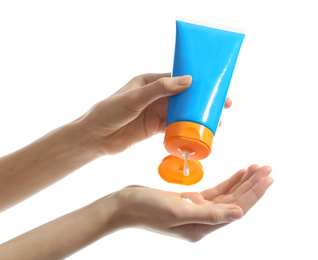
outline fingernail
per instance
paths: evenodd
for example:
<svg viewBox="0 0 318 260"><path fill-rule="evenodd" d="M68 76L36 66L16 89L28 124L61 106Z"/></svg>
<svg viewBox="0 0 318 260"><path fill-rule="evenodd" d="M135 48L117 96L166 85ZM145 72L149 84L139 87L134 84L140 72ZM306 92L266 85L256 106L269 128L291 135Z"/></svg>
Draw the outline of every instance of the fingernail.
<svg viewBox="0 0 318 260"><path fill-rule="evenodd" d="M189 75L185 75L187 76L183 76L177 77L177 84L180 85L187 85L191 83L192 79L193 78Z"/></svg>

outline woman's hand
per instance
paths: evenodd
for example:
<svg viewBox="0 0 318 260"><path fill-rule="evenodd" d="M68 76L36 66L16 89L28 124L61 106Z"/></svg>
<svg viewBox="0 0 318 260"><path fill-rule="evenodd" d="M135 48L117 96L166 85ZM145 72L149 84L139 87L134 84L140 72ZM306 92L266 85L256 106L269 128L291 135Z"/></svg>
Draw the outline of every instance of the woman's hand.
<svg viewBox="0 0 318 260"><path fill-rule="evenodd" d="M269 175L272 169L267 166L260 167L252 164L247 170L240 170L227 180L213 188L201 192L181 193L169 192L138 186L130 186L102 198L82 208L61 217L0 245L0 259L63 259L75 252L103 237L121 229L129 227L138 227L167 235L173 236L195 242L219 228L241 218L264 194L274 180Z"/></svg>
<svg viewBox="0 0 318 260"><path fill-rule="evenodd" d="M259 167L258 165L251 165L247 170L243 169L234 174L232 177L215 187L202 192L178 193L161 191L140 186L129 186L115 194L115 197L120 198L118 203L122 209L117 220L124 227L139 227L168 235L174 236L194 242L199 240L208 234L225 225L241 218L264 194L269 187L273 182L272 178L268 176L272 169L268 166Z"/></svg>
<svg viewBox="0 0 318 260"><path fill-rule="evenodd" d="M92 130L94 134L101 143L101 154L114 154L122 151L134 144L165 130L168 100L168 96L179 94L187 89L191 84L192 80L191 76L171 77L169 73L164 74L146 74L135 77L122 88L111 96L95 105L82 119ZM227 99L225 103L225 108L231 107L231 100Z"/></svg>

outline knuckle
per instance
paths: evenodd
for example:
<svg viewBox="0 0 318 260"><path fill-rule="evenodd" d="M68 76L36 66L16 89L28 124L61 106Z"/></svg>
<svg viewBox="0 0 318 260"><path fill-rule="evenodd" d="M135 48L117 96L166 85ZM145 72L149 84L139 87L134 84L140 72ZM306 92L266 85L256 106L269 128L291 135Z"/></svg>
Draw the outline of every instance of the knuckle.
<svg viewBox="0 0 318 260"><path fill-rule="evenodd" d="M162 78L158 79L158 82L160 86L165 87L167 84L167 79L165 78Z"/></svg>
<svg viewBox="0 0 318 260"><path fill-rule="evenodd" d="M216 223L221 223L223 220L222 213L220 209L214 209L216 210L212 212L212 214L211 219L213 223L218 224Z"/></svg>
<svg viewBox="0 0 318 260"><path fill-rule="evenodd" d="M139 74L141 75L134 76L129 82L129 84L137 86L146 85L147 83L147 75L149 74Z"/></svg>
<svg viewBox="0 0 318 260"><path fill-rule="evenodd" d="M167 96L167 90L169 86L169 78L165 77L161 78L158 81L158 82L160 86L162 96Z"/></svg>
<svg viewBox="0 0 318 260"><path fill-rule="evenodd" d="M140 74L134 77L133 78L132 80L139 81L143 79L146 75L147 74Z"/></svg>

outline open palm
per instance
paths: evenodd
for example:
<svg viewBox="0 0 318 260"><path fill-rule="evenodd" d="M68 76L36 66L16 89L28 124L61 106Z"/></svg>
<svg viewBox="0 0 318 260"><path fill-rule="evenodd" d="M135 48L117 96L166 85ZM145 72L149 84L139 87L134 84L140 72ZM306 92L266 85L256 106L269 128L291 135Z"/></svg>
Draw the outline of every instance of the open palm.
<svg viewBox="0 0 318 260"><path fill-rule="evenodd" d="M120 191L125 195L121 203L125 204L125 214L133 212L128 218L131 226L137 226L157 232L185 239L194 242L199 240L208 234L223 226L243 217L254 204L261 198L272 183L273 179L269 175L272 169L268 166L259 167L258 165L251 165L249 168L240 170L227 180L221 183L215 187L201 192L191 192L179 193L163 191L139 186L130 186Z"/></svg>
<svg viewBox="0 0 318 260"><path fill-rule="evenodd" d="M264 194L274 180L269 175L272 169L268 166L259 167L258 165L252 165L246 169L248 170L243 169L234 174L232 177L213 188L204 191L200 193L185 193L181 194L183 198L187 198L197 205L236 205L240 207L244 215L249 211ZM197 234L199 239L200 238L219 228L227 224L225 223L213 225L207 225L203 224L187 225L180 228L183 229L191 229L192 235ZM214 216L216 224L220 221L222 222L222 219L218 219L218 214ZM228 221L230 224L231 220Z"/></svg>

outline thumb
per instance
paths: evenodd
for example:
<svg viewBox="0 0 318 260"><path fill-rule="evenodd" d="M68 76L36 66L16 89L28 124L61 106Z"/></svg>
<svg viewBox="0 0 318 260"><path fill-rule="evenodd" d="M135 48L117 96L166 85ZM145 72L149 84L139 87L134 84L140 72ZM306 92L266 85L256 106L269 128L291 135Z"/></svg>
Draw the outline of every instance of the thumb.
<svg viewBox="0 0 318 260"><path fill-rule="evenodd" d="M162 97L174 95L178 94L184 91L191 85L192 81L192 77L188 75L184 76L176 77L163 77L157 80L156 81L145 86L126 93L129 98L130 102L128 102L128 106L135 111L141 111L153 102L158 99Z"/></svg>
<svg viewBox="0 0 318 260"><path fill-rule="evenodd" d="M228 223L233 221L242 218L244 214L241 208L238 206L230 204L212 204L208 205L193 205L193 207L187 215L185 219L185 224L195 223L212 225L224 223Z"/></svg>

